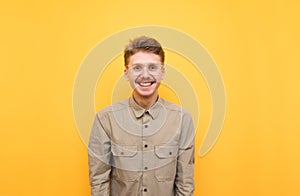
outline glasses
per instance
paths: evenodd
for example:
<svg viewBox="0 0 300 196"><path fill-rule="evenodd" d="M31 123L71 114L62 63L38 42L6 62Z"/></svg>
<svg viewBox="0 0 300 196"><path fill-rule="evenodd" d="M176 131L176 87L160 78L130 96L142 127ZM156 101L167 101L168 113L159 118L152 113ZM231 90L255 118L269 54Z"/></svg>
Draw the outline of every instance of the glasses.
<svg viewBox="0 0 300 196"><path fill-rule="evenodd" d="M148 73L152 75L159 75L161 70L163 66L162 64L158 63L150 63L148 64L134 64L130 66L129 65L129 70L131 70L133 74L138 75L142 74L146 67L148 72Z"/></svg>

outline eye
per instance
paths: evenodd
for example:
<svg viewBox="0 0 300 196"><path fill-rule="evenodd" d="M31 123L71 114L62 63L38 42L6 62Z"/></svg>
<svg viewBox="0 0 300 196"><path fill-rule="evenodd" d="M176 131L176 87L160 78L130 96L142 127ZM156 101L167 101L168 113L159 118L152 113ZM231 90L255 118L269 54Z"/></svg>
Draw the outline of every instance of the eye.
<svg viewBox="0 0 300 196"><path fill-rule="evenodd" d="M155 64L150 64L148 68L150 72L151 71L154 71L158 69L158 66Z"/></svg>
<svg viewBox="0 0 300 196"><path fill-rule="evenodd" d="M135 65L134 67L133 65L133 70L137 72L142 70L142 66L140 65Z"/></svg>

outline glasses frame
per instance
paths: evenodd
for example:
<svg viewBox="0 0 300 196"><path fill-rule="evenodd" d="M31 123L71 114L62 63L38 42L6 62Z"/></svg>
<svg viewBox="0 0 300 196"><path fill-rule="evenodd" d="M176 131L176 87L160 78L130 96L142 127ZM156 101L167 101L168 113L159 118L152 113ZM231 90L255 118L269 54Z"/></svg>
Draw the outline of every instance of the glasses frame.
<svg viewBox="0 0 300 196"><path fill-rule="evenodd" d="M159 63L138 63L130 65L127 66L129 71L131 71L132 74L137 75L142 75L140 74L144 73L146 66L147 68L147 73L151 75L156 76L161 74L161 71L164 65L165 64ZM152 68L156 68L155 70L151 70L151 66ZM142 68L143 69L138 69L138 68Z"/></svg>

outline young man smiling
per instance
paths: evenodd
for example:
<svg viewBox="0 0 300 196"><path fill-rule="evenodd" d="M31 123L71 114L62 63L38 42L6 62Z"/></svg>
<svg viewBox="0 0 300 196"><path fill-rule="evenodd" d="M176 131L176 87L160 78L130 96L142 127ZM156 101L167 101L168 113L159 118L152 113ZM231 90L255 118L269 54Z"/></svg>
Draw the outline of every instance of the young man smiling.
<svg viewBox="0 0 300 196"><path fill-rule="evenodd" d="M158 96L158 89L162 80L165 76L164 59L164 52L160 44L154 39L149 37L141 36L131 41L126 47L124 51L124 57L125 65L124 76L129 82L133 90L131 98L113 104L105 108L96 114L89 142L89 164L91 191L92 196L139 196L143 195L156 196L172 196L176 195L188 196L193 195L194 187L193 171L194 167L194 129L191 117L187 111L182 108L163 99Z"/></svg>

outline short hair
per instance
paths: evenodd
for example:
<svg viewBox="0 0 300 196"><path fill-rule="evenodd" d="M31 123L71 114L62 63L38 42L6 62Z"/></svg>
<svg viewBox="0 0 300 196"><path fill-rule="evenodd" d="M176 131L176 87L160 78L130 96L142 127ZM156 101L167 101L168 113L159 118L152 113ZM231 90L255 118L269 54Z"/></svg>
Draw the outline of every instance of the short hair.
<svg viewBox="0 0 300 196"><path fill-rule="evenodd" d="M124 61L126 68L128 64L130 56L131 56L140 51L148 52L153 53L161 57L161 62L164 63L165 58L164 51L161 46L161 45L158 41L153 38L145 36L141 36L129 41L129 44L125 47L124 52Z"/></svg>

